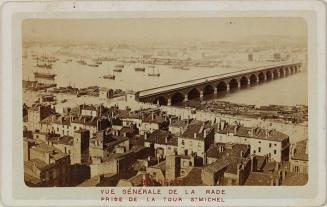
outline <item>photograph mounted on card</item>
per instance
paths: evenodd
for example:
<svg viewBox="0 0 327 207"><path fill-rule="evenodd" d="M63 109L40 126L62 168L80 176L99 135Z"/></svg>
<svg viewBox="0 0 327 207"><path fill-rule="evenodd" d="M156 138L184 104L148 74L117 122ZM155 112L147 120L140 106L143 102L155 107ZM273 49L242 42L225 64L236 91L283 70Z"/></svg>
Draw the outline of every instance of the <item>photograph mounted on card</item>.
<svg viewBox="0 0 327 207"><path fill-rule="evenodd" d="M4 43L2 57L5 66L12 70L4 70L3 77L10 81L10 88L6 92L13 102L3 106L3 110L14 122L1 125L13 129L8 136L13 138L4 140L0 147L9 146L9 159L1 164L11 166L3 169L3 183L1 187L7 203L15 205L20 202L24 205L83 205L142 206L157 205L168 206L251 205L264 205L268 202L275 206L285 205L296 206L304 202L314 205L323 201L325 190L325 149L324 128L318 126L324 122L323 112L325 76L323 70L325 27L320 27L324 21L317 14L326 14L316 7L319 3L295 4L289 1L273 3L259 1L249 10L249 1L238 2L237 6L231 2L143 2L84 2L47 3L43 2L17 3L7 9L3 16L13 14L11 24L3 24L10 32L1 39ZM11 190L3 191L3 186L10 186ZM281 7L290 9L282 12ZM322 46L315 46L321 41Z"/></svg>

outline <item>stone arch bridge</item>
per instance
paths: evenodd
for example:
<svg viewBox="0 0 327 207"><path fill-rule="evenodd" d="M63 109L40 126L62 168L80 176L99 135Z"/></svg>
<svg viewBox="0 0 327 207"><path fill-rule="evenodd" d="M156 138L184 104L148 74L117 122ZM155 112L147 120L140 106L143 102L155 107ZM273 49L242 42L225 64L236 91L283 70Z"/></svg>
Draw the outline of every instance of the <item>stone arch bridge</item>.
<svg viewBox="0 0 327 207"><path fill-rule="evenodd" d="M161 105L176 105L193 99L202 101L212 97L216 97L227 93L254 85L260 84L267 81L271 81L282 77L286 77L299 71L302 63L292 63L288 64L279 64L254 68L246 69L234 72L211 76L164 86L138 91L134 94L137 101L144 102L153 103Z"/></svg>

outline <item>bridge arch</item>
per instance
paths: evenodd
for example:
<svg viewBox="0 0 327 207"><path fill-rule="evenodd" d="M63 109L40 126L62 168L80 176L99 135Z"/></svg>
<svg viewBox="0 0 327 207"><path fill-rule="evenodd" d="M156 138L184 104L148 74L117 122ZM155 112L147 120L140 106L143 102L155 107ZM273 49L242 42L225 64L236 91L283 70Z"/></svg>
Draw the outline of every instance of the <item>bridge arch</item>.
<svg viewBox="0 0 327 207"><path fill-rule="evenodd" d="M200 92L197 88L193 88L191 89L187 92L188 98L188 100L196 99L200 98Z"/></svg>
<svg viewBox="0 0 327 207"><path fill-rule="evenodd" d="M261 72L258 74L258 78L259 82L260 83L264 82L265 78L265 76L263 72Z"/></svg>
<svg viewBox="0 0 327 207"><path fill-rule="evenodd" d="M268 72L267 70L265 74L266 76L267 81L268 80L272 80L273 73L272 75L272 73L269 69Z"/></svg>
<svg viewBox="0 0 327 207"><path fill-rule="evenodd" d="M236 90L238 88L238 84L239 84L237 79L231 79L228 84L229 84L230 91Z"/></svg>
<svg viewBox="0 0 327 207"><path fill-rule="evenodd" d="M218 94L227 92L227 85L225 81L222 81L218 83L217 88Z"/></svg>
<svg viewBox="0 0 327 207"><path fill-rule="evenodd" d="M177 92L175 93L171 96L171 105L176 105L181 104L184 100L185 96L186 95L181 92Z"/></svg>
<svg viewBox="0 0 327 207"><path fill-rule="evenodd" d="M160 97L156 97L153 102L153 103L161 105L167 105L168 103L168 99L167 98L163 96L158 96Z"/></svg>
<svg viewBox="0 0 327 207"><path fill-rule="evenodd" d="M206 85L203 89L203 95L204 99L213 98L215 89L214 86L213 86L210 84Z"/></svg>
<svg viewBox="0 0 327 207"><path fill-rule="evenodd" d="M250 82L250 85L253 85L257 83L258 78L256 74L251 74L249 78Z"/></svg>
<svg viewBox="0 0 327 207"><path fill-rule="evenodd" d="M249 81L248 77L244 76L243 75L240 79L240 82L241 88L244 88L248 86Z"/></svg>

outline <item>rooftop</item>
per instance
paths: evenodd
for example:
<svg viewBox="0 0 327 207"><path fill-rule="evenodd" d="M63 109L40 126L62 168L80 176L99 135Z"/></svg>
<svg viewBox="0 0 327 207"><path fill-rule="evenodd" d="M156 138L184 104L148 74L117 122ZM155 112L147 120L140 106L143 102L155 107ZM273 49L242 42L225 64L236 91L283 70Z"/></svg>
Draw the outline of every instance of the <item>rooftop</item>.
<svg viewBox="0 0 327 207"><path fill-rule="evenodd" d="M176 137L168 131L164 130L156 130L148 136L147 140L145 140L145 142L149 142L161 144L173 145L176 146L178 145L178 141L177 137Z"/></svg>
<svg viewBox="0 0 327 207"><path fill-rule="evenodd" d="M225 134L233 133L235 137L236 136L250 138L261 139L281 142L289 138L287 135L274 129L273 130L263 129L258 127L256 128L247 127L234 125L227 125L224 129L220 130L218 130L218 133Z"/></svg>
<svg viewBox="0 0 327 207"><path fill-rule="evenodd" d="M195 139L197 139L202 140L206 138L204 135L212 130L213 128L209 122L195 121L195 120L190 123L185 131L182 135L182 138Z"/></svg>

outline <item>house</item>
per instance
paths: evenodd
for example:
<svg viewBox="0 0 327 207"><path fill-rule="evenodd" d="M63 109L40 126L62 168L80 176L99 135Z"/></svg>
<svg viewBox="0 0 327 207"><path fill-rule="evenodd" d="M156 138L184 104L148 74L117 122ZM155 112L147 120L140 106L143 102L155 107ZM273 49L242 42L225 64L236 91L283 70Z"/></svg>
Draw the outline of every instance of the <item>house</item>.
<svg viewBox="0 0 327 207"><path fill-rule="evenodd" d="M56 148L52 146L50 146L43 142L32 145L23 145L28 148L25 151L28 158L24 160L24 177L26 185L33 187L44 186L68 186L70 182L70 158L69 154L62 152Z"/></svg>
<svg viewBox="0 0 327 207"><path fill-rule="evenodd" d="M27 129L30 131L40 130L41 126L41 121L52 114L56 113L55 112L51 107L51 105L47 104L36 104L27 109Z"/></svg>
<svg viewBox="0 0 327 207"><path fill-rule="evenodd" d="M248 145L241 144L225 143L218 143L213 145L208 149L207 154L208 165L219 161L221 162L226 161L228 164L224 172L224 179L219 181L219 185L243 185L250 173L252 168L251 169L250 146Z"/></svg>
<svg viewBox="0 0 327 207"><path fill-rule="evenodd" d="M229 165L229 162L223 159L219 159L206 166L202 169L201 176L202 183L205 185L212 186L223 185L224 181L224 173Z"/></svg>
<svg viewBox="0 0 327 207"><path fill-rule="evenodd" d="M139 134L144 135L145 132L147 132L151 133L156 130L163 129L168 126L168 123L164 117L159 114L154 113L156 112L151 112L148 116L147 114L143 115L143 116L141 125L139 129Z"/></svg>
<svg viewBox="0 0 327 207"><path fill-rule="evenodd" d="M186 119L182 120L180 120L172 121L169 126L169 132L172 132L170 133L177 135L175 136L179 136L183 134L187 128L188 124L189 124L190 120Z"/></svg>
<svg viewBox="0 0 327 207"><path fill-rule="evenodd" d="M181 155L186 155L195 156L196 158L196 165L205 165L206 163L206 157L205 153L209 147L214 141L214 129L211 125L210 122L194 121L193 120L188 126L186 130L182 135L178 137L178 154Z"/></svg>
<svg viewBox="0 0 327 207"><path fill-rule="evenodd" d="M149 136L146 132L144 135L144 146L148 147L153 148L155 152L155 156L160 159L165 159L166 157L167 156L172 155L176 155L178 150L178 139L176 136L165 130L156 130L149 134Z"/></svg>
<svg viewBox="0 0 327 207"><path fill-rule="evenodd" d="M285 134L274 129L270 130L257 127L256 128L250 127L246 127L238 125L231 125L218 123L218 127L216 128L215 139L215 143L221 142L222 143L227 143L229 142L233 143L251 145L251 153L256 155L265 156L267 155L269 158L274 160L278 162L287 161L289 160L289 150L290 146L289 137Z"/></svg>
<svg viewBox="0 0 327 207"><path fill-rule="evenodd" d="M291 145L290 156L290 172L299 173L308 174L308 140L306 139L304 140L303 140Z"/></svg>

